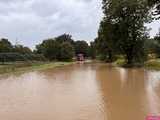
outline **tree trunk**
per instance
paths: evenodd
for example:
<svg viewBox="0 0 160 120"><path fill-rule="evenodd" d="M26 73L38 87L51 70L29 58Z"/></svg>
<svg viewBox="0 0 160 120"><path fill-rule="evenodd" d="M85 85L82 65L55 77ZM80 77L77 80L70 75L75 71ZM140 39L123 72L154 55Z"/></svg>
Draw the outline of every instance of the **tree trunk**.
<svg viewBox="0 0 160 120"><path fill-rule="evenodd" d="M132 65L133 63L133 56L132 52L128 52L127 55L127 65Z"/></svg>
<svg viewBox="0 0 160 120"><path fill-rule="evenodd" d="M108 59L110 63L113 62L113 54L111 50L109 50L108 53Z"/></svg>

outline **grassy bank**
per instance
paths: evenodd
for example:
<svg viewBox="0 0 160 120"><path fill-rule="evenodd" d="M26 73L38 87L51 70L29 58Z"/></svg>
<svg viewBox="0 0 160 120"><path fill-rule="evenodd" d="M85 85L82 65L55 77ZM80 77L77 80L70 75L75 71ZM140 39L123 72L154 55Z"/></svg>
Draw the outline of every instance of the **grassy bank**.
<svg viewBox="0 0 160 120"><path fill-rule="evenodd" d="M52 68L63 66L73 64L73 62L35 62L31 63L19 62L16 62L14 63L1 64L0 67L0 74L15 72L21 72L29 70L40 70Z"/></svg>
<svg viewBox="0 0 160 120"><path fill-rule="evenodd" d="M154 59L147 61L145 64L145 68L155 70L160 70L160 59Z"/></svg>
<svg viewBox="0 0 160 120"><path fill-rule="evenodd" d="M160 70L160 59L151 59L147 61L143 64L145 65L138 64L134 64L136 65L132 67L143 67L147 69L156 70ZM125 67L125 60L123 59L118 59L113 63L114 65L115 66Z"/></svg>
<svg viewBox="0 0 160 120"><path fill-rule="evenodd" d="M125 65L125 59L121 58L117 59L113 64L115 66L120 66L121 67Z"/></svg>

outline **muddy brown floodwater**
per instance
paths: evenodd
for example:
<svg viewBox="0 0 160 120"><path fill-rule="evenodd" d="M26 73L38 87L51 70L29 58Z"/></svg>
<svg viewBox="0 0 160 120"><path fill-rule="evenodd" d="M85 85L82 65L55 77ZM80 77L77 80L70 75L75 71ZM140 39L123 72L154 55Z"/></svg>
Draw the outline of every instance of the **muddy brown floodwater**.
<svg viewBox="0 0 160 120"><path fill-rule="evenodd" d="M2 75L0 78L0 120L145 120L146 115L160 115L160 72L153 71L149 71L142 69L128 69L113 67L104 64L98 63L92 63L88 64L78 64L41 71L27 72L28 73L18 74Z"/></svg>

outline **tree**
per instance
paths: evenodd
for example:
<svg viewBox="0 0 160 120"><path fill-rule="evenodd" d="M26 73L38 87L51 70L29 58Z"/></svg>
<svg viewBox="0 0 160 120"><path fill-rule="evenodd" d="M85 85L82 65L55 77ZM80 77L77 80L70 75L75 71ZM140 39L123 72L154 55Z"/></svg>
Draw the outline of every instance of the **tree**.
<svg viewBox="0 0 160 120"><path fill-rule="evenodd" d="M37 53L42 54L47 58L50 60L56 60L59 53L60 45L53 39L46 39L48 40L44 40L41 44L36 46L37 52Z"/></svg>
<svg viewBox="0 0 160 120"><path fill-rule="evenodd" d="M97 58L96 57L96 46L95 42L90 42L89 51L89 57L91 57L93 59Z"/></svg>
<svg viewBox="0 0 160 120"><path fill-rule="evenodd" d="M154 39L149 39L145 41L145 48L147 52L147 54L155 54L156 52L156 48L157 50L158 45L157 41Z"/></svg>
<svg viewBox="0 0 160 120"><path fill-rule="evenodd" d="M32 52L33 51L29 48L22 45L15 45L13 48L13 52L15 52L23 54L31 54Z"/></svg>
<svg viewBox="0 0 160 120"><path fill-rule="evenodd" d="M100 24L100 27L98 33L98 38L96 40L97 47L100 54L102 58L102 60L104 60L108 62L113 62L115 56L118 50L118 38L117 40L115 35L114 35L117 29L116 27L118 26L110 21L112 19L105 17L104 17Z"/></svg>
<svg viewBox="0 0 160 120"><path fill-rule="evenodd" d="M114 43L118 45L115 46L120 48L117 49L119 49L126 59L127 64L131 65L137 62L143 62L145 57L142 56L145 56L144 45L145 40L147 37L146 30L144 26L144 23L148 22L149 18L149 11L148 4L146 0L103 0L103 10L105 17L104 16L104 21L106 21L102 27L102 33L104 36L103 40L106 41L107 48L110 50L115 49L114 47ZM108 35L104 35L105 34L104 29L106 29L108 27L107 33L106 34ZM111 34L109 31L110 29L112 32ZM107 42L110 40L112 42Z"/></svg>
<svg viewBox="0 0 160 120"><path fill-rule="evenodd" d="M45 40L40 44L36 46L36 53L43 54L47 59L52 60L68 60L72 58L73 56L74 51L73 47L72 43L73 45L73 39L72 41L71 35L63 34L63 35L53 38Z"/></svg>
<svg viewBox="0 0 160 120"><path fill-rule="evenodd" d="M72 43L67 42L63 42L60 47L61 47L60 50L60 58L59 56L58 60L63 61L67 61L72 60L72 59L74 55L74 50L72 45L70 44Z"/></svg>
<svg viewBox="0 0 160 120"><path fill-rule="evenodd" d="M8 40L8 39L3 38L1 39L0 40L0 53L5 52L11 52L13 47L12 45Z"/></svg>
<svg viewBox="0 0 160 120"><path fill-rule="evenodd" d="M88 53L89 47L87 42L85 41L76 41L74 44L75 53L76 55L79 54L84 54L85 57L88 57Z"/></svg>
<svg viewBox="0 0 160 120"><path fill-rule="evenodd" d="M160 16L157 15L160 15L160 1L158 0L148 0L148 3L151 8L154 8L154 11L152 12L154 16L158 16L158 19L160 19Z"/></svg>
<svg viewBox="0 0 160 120"><path fill-rule="evenodd" d="M73 45L74 44L74 40L73 40L71 35L67 34L63 34L55 38L56 41L60 43L67 42L71 43Z"/></svg>

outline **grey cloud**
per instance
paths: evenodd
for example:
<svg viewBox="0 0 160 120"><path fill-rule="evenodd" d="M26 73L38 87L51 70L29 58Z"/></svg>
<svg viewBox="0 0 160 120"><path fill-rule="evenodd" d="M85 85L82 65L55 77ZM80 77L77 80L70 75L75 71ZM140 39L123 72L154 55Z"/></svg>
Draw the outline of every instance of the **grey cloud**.
<svg viewBox="0 0 160 120"><path fill-rule="evenodd" d="M90 41L94 39L97 35L97 31L99 26L99 23L102 17L101 6L101 1L99 0L0 0L0 37L6 37L14 43L15 43L16 39L18 39L19 43L26 45L33 48L36 44L40 43L42 40L50 37L54 37L61 34L66 33L72 34L74 39L79 40L85 40Z"/></svg>
<svg viewBox="0 0 160 120"><path fill-rule="evenodd" d="M33 48L36 44L40 43L43 39L50 37L54 37L58 35L65 33L63 32L69 33L73 35L74 39L80 39L89 40L87 41L93 40L96 36L97 31L102 14L101 11L101 2L97 0L0 0L0 36L9 38L14 44L17 38L19 42Z"/></svg>

